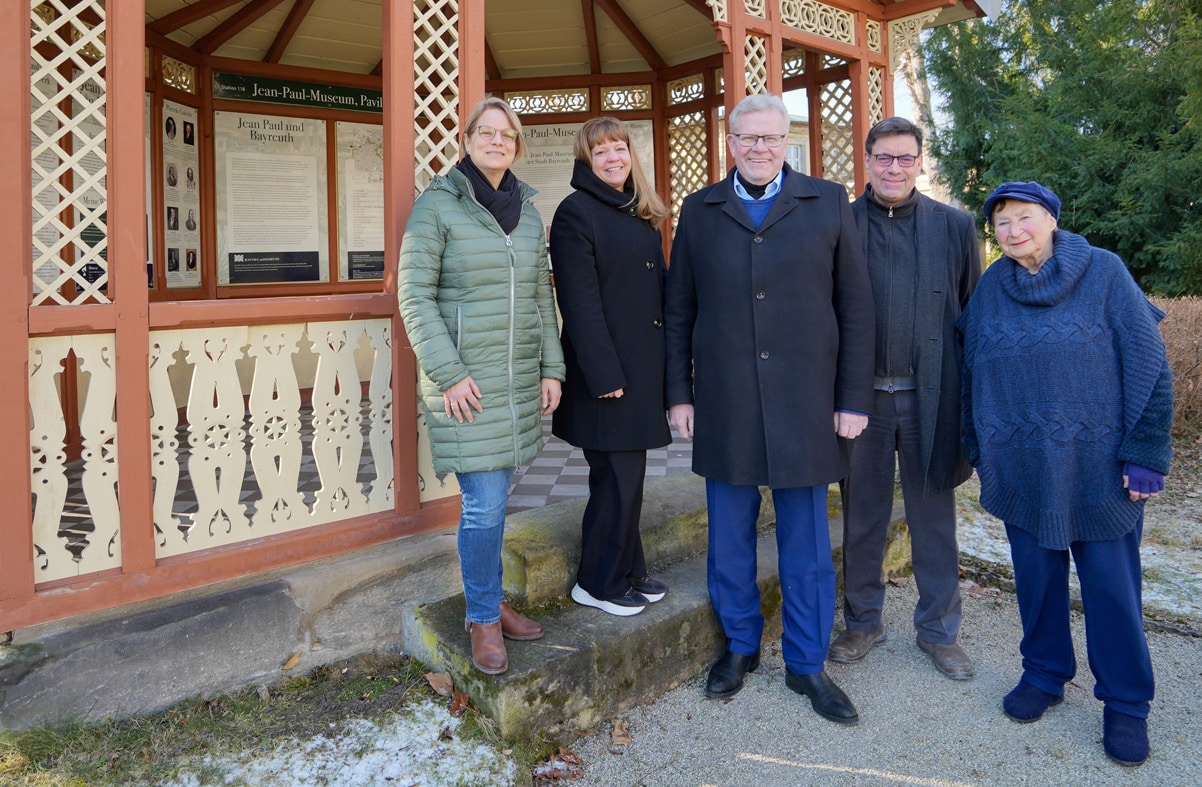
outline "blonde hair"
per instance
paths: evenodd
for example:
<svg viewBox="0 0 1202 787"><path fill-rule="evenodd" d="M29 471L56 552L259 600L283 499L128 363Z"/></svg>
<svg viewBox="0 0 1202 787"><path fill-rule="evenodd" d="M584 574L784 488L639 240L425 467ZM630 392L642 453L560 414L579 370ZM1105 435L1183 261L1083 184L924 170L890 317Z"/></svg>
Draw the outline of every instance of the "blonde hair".
<svg viewBox="0 0 1202 787"><path fill-rule="evenodd" d="M524 157L527 150L521 122L517 114L507 102L498 97L492 96L483 99L476 105L468 117L464 128L465 144L468 137L475 133L480 116L490 109L498 109L506 115L511 127L519 133L516 142L514 162L519 161Z"/></svg>
<svg viewBox="0 0 1202 787"><path fill-rule="evenodd" d="M621 142L627 145L631 163L628 181L633 186L634 198L632 202L637 203L636 214L653 225L660 225L670 214L662 200L651 186L643 171L632 143L627 127L619 119L611 117L598 117L586 121L578 133L574 145L574 154L576 159L591 166L592 162L592 149L598 145L608 142Z"/></svg>

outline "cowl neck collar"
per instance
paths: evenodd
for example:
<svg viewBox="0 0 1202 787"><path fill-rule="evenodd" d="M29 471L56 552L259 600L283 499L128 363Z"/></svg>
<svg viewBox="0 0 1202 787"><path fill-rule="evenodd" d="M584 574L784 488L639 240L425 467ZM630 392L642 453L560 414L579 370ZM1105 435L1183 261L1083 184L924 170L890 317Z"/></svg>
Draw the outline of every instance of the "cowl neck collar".
<svg viewBox="0 0 1202 787"><path fill-rule="evenodd" d="M1083 237L1058 229L1052 236L1053 254L1033 275L1010 257L1002 257L998 262L1010 266L1002 280L1003 290L1016 301L1030 306L1051 306L1064 301L1084 274L1090 260L1090 246Z"/></svg>

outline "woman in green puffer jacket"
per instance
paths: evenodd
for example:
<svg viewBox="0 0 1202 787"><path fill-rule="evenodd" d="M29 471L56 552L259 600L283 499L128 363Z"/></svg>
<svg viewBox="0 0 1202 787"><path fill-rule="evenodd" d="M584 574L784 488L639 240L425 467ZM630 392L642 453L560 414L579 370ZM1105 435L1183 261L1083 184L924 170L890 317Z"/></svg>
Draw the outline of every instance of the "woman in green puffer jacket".
<svg viewBox="0 0 1202 787"><path fill-rule="evenodd" d="M487 97L472 111L465 128L466 157L446 174L435 178L415 202L402 241L398 282L399 310L420 368L420 392L426 410L435 472L455 472L462 494L458 547L474 666L488 674L501 674L508 667L504 639L529 640L543 636L542 626L518 614L505 602L502 587L501 544L510 483L516 466L530 463L542 447L541 417L556 410L565 367L558 335L543 224L531 201L535 193L508 170L525 149L520 121L505 101Z"/></svg>

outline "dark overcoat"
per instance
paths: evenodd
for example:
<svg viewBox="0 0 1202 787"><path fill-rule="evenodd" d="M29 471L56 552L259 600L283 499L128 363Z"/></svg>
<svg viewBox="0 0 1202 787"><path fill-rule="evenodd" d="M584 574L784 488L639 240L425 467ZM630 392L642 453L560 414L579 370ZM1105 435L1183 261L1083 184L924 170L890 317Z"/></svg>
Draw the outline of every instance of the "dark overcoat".
<svg viewBox="0 0 1202 787"><path fill-rule="evenodd" d="M786 164L782 188L758 229L733 189L733 175L685 198L674 242L666 292L667 387L668 405L691 403L695 406L693 469L699 475L731 484L788 488L829 484L847 476L847 445L833 431L836 408L870 414L873 403L874 306L864 256L845 189L840 185L794 172Z"/></svg>
<svg viewBox="0 0 1202 787"><path fill-rule="evenodd" d="M625 451L661 447L672 442L665 414L664 381L663 281L665 269L661 235L650 223L634 215L633 192L622 192L601 181L586 163L576 161L571 184L576 190L557 207L550 233L550 248L563 327L561 338L566 367L562 398L553 418L553 434L575 446L602 451ZM597 398L620 388L624 392L621 398Z"/></svg>
<svg viewBox="0 0 1202 787"><path fill-rule="evenodd" d="M919 421L925 495L934 495L952 489L967 479L972 472L963 451L960 406L960 374L962 347L955 325L980 279L982 270L979 247L973 218L967 213L919 194L916 209L916 243L919 250L914 333L918 383ZM864 250L867 255L868 241L867 193L853 203L853 213L859 226L865 228L861 235Z"/></svg>

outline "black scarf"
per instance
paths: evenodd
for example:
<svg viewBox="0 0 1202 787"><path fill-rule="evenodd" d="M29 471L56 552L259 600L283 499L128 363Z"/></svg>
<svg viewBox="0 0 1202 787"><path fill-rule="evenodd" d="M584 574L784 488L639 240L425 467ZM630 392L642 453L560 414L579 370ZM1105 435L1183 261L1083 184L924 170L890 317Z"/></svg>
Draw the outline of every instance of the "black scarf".
<svg viewBox="0 0 1202 787"><path fill-rule="evenodd" d="M490 182L469 157L465 157L456 167L469 179L476 199L496 220L504 233L509 234L518 226L522 207L522 202L518 186L518 179L507 169L498 188L494 188Z"/></svg>

